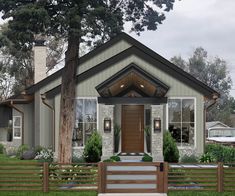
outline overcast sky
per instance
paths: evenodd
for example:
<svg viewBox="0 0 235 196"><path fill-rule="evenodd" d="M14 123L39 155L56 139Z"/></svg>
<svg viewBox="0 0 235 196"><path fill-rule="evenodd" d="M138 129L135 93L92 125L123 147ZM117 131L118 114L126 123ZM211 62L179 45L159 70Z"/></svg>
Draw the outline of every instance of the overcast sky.
<svg viewBox="0 0 235 196"><path fill-rule="evenodd" d="M229 66L229 70L234 84L232 89L235 89L235 10L235 0L180 0L182 1L176 0L174 6L174 10L166 14L166 20L159 27L157 31L147 31L142 33L141 36L131 35L164 57L168 59L176 55L180 55L185 58L187 58L191 55L195 48L201 46L208 51L209 57L217 56L227 61ZM231 94L235 97L235 90L231 90Z"/></svg>
<svg viewBox="0 0 235 196"><path fill-rule="evenodd" d="M172 11L166 15L166 20L159 27L157 31L147 31L141 34L141 36L137 36L133 33L131 35L164 57L168 59L176 55L180 55L185 58L187 58L191 55L195 48L201 46L208 51L208 55L212 57L217 56L222 58L228 62L230 73L234 83L233 89L235 89L235 0L182 0L180 1L176 0L173 11ZM235 90L231 90L231 94L235 97Z"/></svg>

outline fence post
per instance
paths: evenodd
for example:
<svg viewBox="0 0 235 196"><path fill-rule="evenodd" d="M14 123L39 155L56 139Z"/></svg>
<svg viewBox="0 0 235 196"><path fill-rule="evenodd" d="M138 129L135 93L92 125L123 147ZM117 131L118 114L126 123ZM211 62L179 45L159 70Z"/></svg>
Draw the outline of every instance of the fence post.
<svg viewBox="0 0 235 196"><path fill-rule="evenodd" d="M105 185L106 187L105 183L106 185L104 178L105 180L105 174L106 176L105 170L105 166L104 162L99 162L98 165L98 193L105 193Z"/></svg>
<svg viewBox="0 0 235 196"><path fill-rule="evenodd" d="M161 163L156 163L157 167L157 171L156 175L157 181L157 192L160 193L164 193L164 174L165 166L163 162L159 162Z"/></svg>
<svg viewBox="0 0 235 196"><path fill-rule="evenodd" d="M43 192L48 192L49 190L49 166L48 162L43 162Z"/></svg>
<svg viewBox="0 0 235 196"><path fill-rule="evenodd" d="M224 178L223 163L219 162L218 164L217 171L217 191L219 192L223 192L223 188Z"/></svg>
<svg viewBox="0 0 235 196"><path fill-rule="evenodd" d="M167 193L168 191L168 171L169 167L168 169L169 165L168 167L168 162L164 162L164 193Z"/></svg>

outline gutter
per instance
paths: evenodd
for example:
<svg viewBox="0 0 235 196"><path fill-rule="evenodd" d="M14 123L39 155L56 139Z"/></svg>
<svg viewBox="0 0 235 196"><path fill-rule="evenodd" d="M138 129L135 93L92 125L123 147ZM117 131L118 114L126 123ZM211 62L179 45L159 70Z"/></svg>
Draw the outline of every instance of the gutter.
<svg viewBox="0 0 235 196"><path fill-rule="evenodd" d="M43 104L49 108L52 112L52 126L53 134L52 138L53 136L52 147L53 151L55 151L55 111L54 107L50 105L50 104L46 102L46 94L41 94L41 99Z"/></svg>
<svg viewBox="0 0 235 196"><path fill-rule="evenodd" d="M206 135L205 133L206 131L207 114L208 109L209 109L216 104L219 97L219 95L217 94L213 94L212 96L213 102L207 106L205 107L204 108L204 132L203 136L204 140L203 138L204 141L203 152L205 152Z"/></svg>
<svg viewBox="0 0 235 196"><path fill-rule="evenodd" d="M22 117L22 131L21 142L23 146L24 143L24 112L22 111L14 105L14 101L12 99L10 102L10 107L11 107L20 113L21 113ZM14 134L13 137L14 139Z"/></svg>

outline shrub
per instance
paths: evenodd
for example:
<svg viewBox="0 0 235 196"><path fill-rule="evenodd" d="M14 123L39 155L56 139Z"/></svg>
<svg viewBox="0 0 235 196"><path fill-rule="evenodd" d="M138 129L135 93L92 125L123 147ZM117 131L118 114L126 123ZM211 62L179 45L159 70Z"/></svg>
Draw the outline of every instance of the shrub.
<svg viewBox="0 0 235 196"><path fill-rule="evenodd" d="M12 146L11 146L7 148L6 149L6 155L9 156L16 156L17 152L17 148Z"/></svg>
<svg viewBox="0 0 235 196"><path fill-rule="evenodd" d="M73 156L72 159L72 163L85 163L86 162L84 158L85 157L81 157Z"/></svg>
<svg viewBox="0 0 235 196"><path fill-rule="evenodd" d="M205 149L205 153L207 153L211 154L214 158L216 162L234 162L235 160L235 148L221 145L219 144L207 144Z"/></svg>
<svg viewBox="0 0 235 196"><path fill-rule="evenodd" d="M45 148L43 149L38 153L34 159L45 162L52 162L53 160L54 154L52 150L53 149L47 149Z"/></svg>
<svg viewBox="0 0 235 196"><path fill-rule="evenodd" d="M4 145L2 144L0 144L0 154L4 154L5 150Z"/></svg>
<svg viewBox="0 0 235 196"><path fill-rule="evenodd" d="M153 159L150 155L146 154L145 154L142 159L143 162L152 162L153 160Z"/></svg>
<svg viewBox="0 0 235 196"><path fill-rule="evenodd" d="M175 141L171 135L172 134L168 131L166 131L165 133L164 131L163 142L163 151L164 161L169 162L178 162L179 160L179 151L176 145Z"/></svg>
<svg viewBox="0 0 235 196"><path fill-rule="evenodd" d="M203 154L200 158L200 162L205 163L211 163L216 161L215 157L210 153L206 152L208 153Z"/></svg>
<svg viewBox="0 0 235 196"><path fill-rule="evenodd" d="M181 161L183 163L197 163L198 161L198 157L192 154L193 155L186 155L182 156Z"/></svg>
<svg viewBox="0 0 235 196"><path fill-rule="evenodd" d="M111 156L110 159L115 160L113 161L117 162L121 160L119 156Z"/></svg>
<svg viewBox="0 0 235 196"><path fill-rule="evenodd" d="M117 162L115 160L111 159L105 159L107 160L103 160L103 162Z"/></svg>
<svg viewBox="0 0 235 196"><path fill-rule="evenodd" d="M41 150L42 152L42 150L47 148L44 147L39 145L35 147L34 150L35 154L39 154Z"/></svg>
<svg viewBox="0 0 235 196"><path fill-rule="evenodd" d="M87 163L88 162L99 162L101 158L102 152L102 140L100 135L95 131L88 140L85 146L84 152L83 155Z"/></svg>
<svg viewBox="0 0 235 196"><path fill-rule="evenodd" d="M23 153L29 150L30 149L28 145L26 144L21 145L19 146L16 154L17 158L22 159L22 157Z"/></svg>

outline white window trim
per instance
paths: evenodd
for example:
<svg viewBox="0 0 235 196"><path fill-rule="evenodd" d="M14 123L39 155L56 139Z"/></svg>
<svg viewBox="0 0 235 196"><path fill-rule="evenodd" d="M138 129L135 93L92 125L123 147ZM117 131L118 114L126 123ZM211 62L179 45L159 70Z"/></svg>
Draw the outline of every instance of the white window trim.
<svg viewBox="0 0 235 196"><path fill-rule="evenodd" d="M13 139L21 139L22 135L22 116L13 116ZM14 119L16 118L20 118L20 126L15 126L14 123L15 122ZM16 137L15 134L15 128L20 128L20 137Z"/></svg>
<svg viewBox="0 0 235 196"><path fill-rule="evenodd" d="M99 109L98 104L99 106L98 102L98 98L96 97L76 97L75 100L82 99L92 99L96 100L97 106L97 114L96 118L97 116L96 128L98 131L99 123L99 112L98 107ZM71 148L74 149L76 150L77 149L84 149L85 148L85 144L82 146L76 146ZM84 140L84 136L83 134L83 138Z"/></svg>
<svg viewBox="0 0 235 196"><path fill-rule="evenodd" d="M186 97L168 97L168 101L170 99L193 99L194 101L194 144L193 148L192 146L177 146L179 150L180 149L192 149L192 148L196 149L197 135L197 98L195 97L190 97L184 96ZM169 109L168 106L168 102L166 105L166 127L168 131L169 123L169 118L168 113Z"/></svg>

